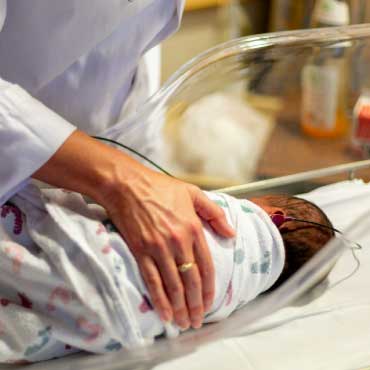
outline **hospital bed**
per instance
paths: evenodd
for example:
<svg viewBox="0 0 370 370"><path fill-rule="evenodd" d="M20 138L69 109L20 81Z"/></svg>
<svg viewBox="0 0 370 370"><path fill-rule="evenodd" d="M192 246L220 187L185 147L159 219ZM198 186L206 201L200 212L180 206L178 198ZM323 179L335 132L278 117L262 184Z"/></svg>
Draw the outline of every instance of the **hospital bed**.
<svg viewBox="0 0 370 370"><path fill-rule="evenodd" d="M270 192L307 193L304 197L315 202L324 209L337 228L343 230L347 239L361 244L361 251L340 237L335 239L287 282L274 292L262 296L220 323L207 325L198 331L189 331L174 339L159 338L152 346L103 356L80 354L25 367L32 370L53 369L93 370L154 369L159 370L178 369L245 369L249 370L272 369L365 369L370 366L370 187L366 182L370 179L370 160L354 161L351 156L328 157L328 164L322 152L322 161L315 165L315 160L308 165L303 162L297 167L286 167L283 161L274 164L284 172L284 177L257 167L254 180L246 184L223 188L225 192L240 197ZM133 126L125 140L128 144L140 146L135 140L135 122L144 122L150 126L161 117L173 118L202 97L224 88L226 80L233 91L234 82L240 92L240 80L248 81L248 97L259 94L258 106L261 111L270 110L276 119L285 113L286 109L282 103L292 98L290 88L285 89L281 81L286 79L284 66L289 65L288 61L296 60L297 70L289 69L294 76L292 84L299 84L299 72L308 57L319 49L345 42L353 54L364 63L366 59L366 45L370 46L370 25L338 29L290 32L235 40L207 52L185 66L139 111L123 124ZM361 64L352 77L352 88L358 95L366 81L364 69ZM223 179L219 184L236 184L235 179ZM320 280L335 263L327 279ZM328 142L328 153L333 151ZM279 130L286 126L276 124ZM355 97L348 109L353 108ZM11 368L3 365L0 369Z"/></svg>

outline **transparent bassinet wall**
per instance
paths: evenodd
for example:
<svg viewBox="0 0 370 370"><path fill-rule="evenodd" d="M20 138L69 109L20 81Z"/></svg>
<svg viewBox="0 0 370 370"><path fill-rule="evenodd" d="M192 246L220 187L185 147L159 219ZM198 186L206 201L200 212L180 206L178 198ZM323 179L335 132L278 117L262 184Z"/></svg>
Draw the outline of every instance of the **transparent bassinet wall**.
<svg viewBox="0 0 370 370"><path fill-rule="evenodd" d="M223 44L197 57L184 66L130 120L133 127L144 122L151 128L149 140L155 142L153 133L163 124L161 135L164 143L156 153L150 152L150 156L175 175L208 189L213 189L298 173L361 160L363 154L353 147L351 138L353 109L360 94L370 87L370 25L288 32L243 38ZM303 133L301 123L302 101L302 83L305 66L314 63L335 69L340 61L341 66L337 73L339 88L331 87L324 91L316 90L315 100L321 97L330 104L335 104L345 116L346 131L342 135L332 138L316 138ZM331 178L304 184L301 188L287 189L293 192L302 192L335 179ZM341 97L335 96L339 90Z"/></svg>
<svg viewBox="0 0 370 370"><path fill-rule="evenodd" d="M125 122L126 127L132 126L128 138L133 138L137 126L148 122L155 126L164 121L163 136L166 146L171 146L171 140L178 144L177 131L189 109L207 96L216 97L216 102L233 103L234 98L238 103L234 110L244 112L239 103L243 102L251 110L249 118L255 119L255 110L272 123L272 128L256 161L255 170L249 181L307 171L355 161L356 157L349 148L349 132L342 138L320 140L304 136L300 128L301 70L312 55L337 46L345 47L350 68L346 111L350 118L355 102L363 89L370 86L370 69L367 62L370 58L370 24L339 29L313 30L274 34L245 38L229 42L203 54L187 64L135 115ZM260 320L292 302L309 289L323 277L349 245L341 239L336 239L331 242L291 278L278 289L261 297L232 315L229 319L219 323L207 325L198 331L189 331L172 340L158 339L153 346L102 356L79 356L33 365L29 369L79 369L149 369L162 362L193 352L200 346L211 341L232 336L249 335L264 327ZM225 177L197 171L200 167L193 164L192 171L184 174L176 162L180 158L177 152L164 155L161 149L162 164L178 175L186 177L201 185L213 188L243 182L244 178ZM347 239L358 240L369 230L370 214L355 222L347 231ZM214 138L220 141L220 155L214 159L220 161L230 155L229 151L222 152L222 136L218 137L219 132L207 126ZM198 133L192 139L192 144L201 147L205 145L206 138ZM304 176L291 191L302 192L306 190L307 181ZM208 119L207 110L198 107L200 112L196 122L201 125ZM308 185L314 187L334 180L323 176L317 176L316 183ZM210 104L217 114L212 116L215 121L220 111L224 116L227 110L219 111L217 104ZM125 144L134 145L135 141L128 140ZM369 174L369 166L364 175Z"/></svg>

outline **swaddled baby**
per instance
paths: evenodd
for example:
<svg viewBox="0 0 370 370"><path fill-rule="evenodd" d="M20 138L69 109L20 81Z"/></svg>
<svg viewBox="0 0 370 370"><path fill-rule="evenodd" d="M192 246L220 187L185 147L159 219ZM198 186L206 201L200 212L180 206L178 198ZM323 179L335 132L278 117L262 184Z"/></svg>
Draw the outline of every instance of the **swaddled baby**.
<svg viewBox="0 0 370 370"><path fill-rule="evenodd" d="M80 195L59 190L45 190L41 192L35 187L29 186L0 209L0 361L36 361L57 357L80 350L101 353L147 344L160 334L175 335L180 331L173 324L164 325L152 308L150 298L139 272L136 262L125 243L100 207L86 204ZM303 200L280 196L256 198L252 201L236 199L223 194L206 193L210 198L222 207L229 222L236 231L236 238L227 240L219 237L205 225L204 230L214 263L216 274L216 291L214 303L204 322L210 322L224 319L260 294L282 282L304 263L330 239L332 232L318 226L290 221L282 223L278 228L271 219L270 214L279 214L309 220L331 226L325 215L315 206Z"/></svg>

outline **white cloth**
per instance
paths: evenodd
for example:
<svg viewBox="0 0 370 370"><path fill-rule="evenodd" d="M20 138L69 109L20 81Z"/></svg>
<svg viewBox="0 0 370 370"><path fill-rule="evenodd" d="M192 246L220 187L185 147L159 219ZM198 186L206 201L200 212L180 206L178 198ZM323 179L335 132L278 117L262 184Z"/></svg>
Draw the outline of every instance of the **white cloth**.
<svg viewBox="0 0 370 370"><path fill-rule="evenodd" d="M0 39L0 204L14 194L35 171L44 164L73 131L76 127L90 134L108 135L111 128L122 118L121 114L128 113L124 104L129 96L135 95L133 110L148 97L147 80L143 63L135 74L145 52L158 43L176 29L180 21L184 0L91 0L87 1L69 0L46 2L42 0L0 0ZM145 152L152 131L146 133L147 126L141 122L140 131L134 144ZM125 124L120 124L121 140L125 140Z"/></svg>
<svg viewBox="0 0 370 370"><path fill-rule="evenodd" d="M207 195L223 209L229 222L236 231L236 240L225 239L218 236L206 224L204 229L207 242L210 248L216 272L216 297L211 312L204 322L213 322L226 318L235 310L242 307L263 292L269 289L277 280L283 269L285 258L285 251L281 235L266 212L253 203L247 200L237 199L224 194L207 193Z"/></svg>
<svg viewBox="0 0 370 370"><path fill-rule="evenodd" d="M164 326L152 309L149 296L140 275L137 264L125 243L106 218L105 212L98 206L88 206L80 195L59 190L45 190L41 192L35 187L29 186L11 199L15 206L8 203L0 208L0 339L0 362L21 360L36 361L64 355L79 350L101 353L143 345L165 332L172 335L178 334L178 329L172 325ZM281 273L284 263L284 246L278 230L264 211L252 203L219 194L207 195L222 206L229 221L236 230L238 236L234 240L219 238L209 228L205 227L206 237L216 269L216 297L212 308L204 322L217 321L227 317L234 311L241 307L272 286Z"/></svg>

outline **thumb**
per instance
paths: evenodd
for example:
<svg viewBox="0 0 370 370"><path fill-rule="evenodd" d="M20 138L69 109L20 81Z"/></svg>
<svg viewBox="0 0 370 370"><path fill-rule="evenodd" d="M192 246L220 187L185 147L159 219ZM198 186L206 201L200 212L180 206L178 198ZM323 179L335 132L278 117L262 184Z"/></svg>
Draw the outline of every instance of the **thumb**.
<svg viewBox="0 0 370 370"><path fill-rule="evenodd" d="M210 225L215 232L224 237L230 238L235 236L235 232L232 227L228 223L224 211L217 205L213 202L198 188L194 187L191 191L193 202L194 207L197 214Z"/></svg>

